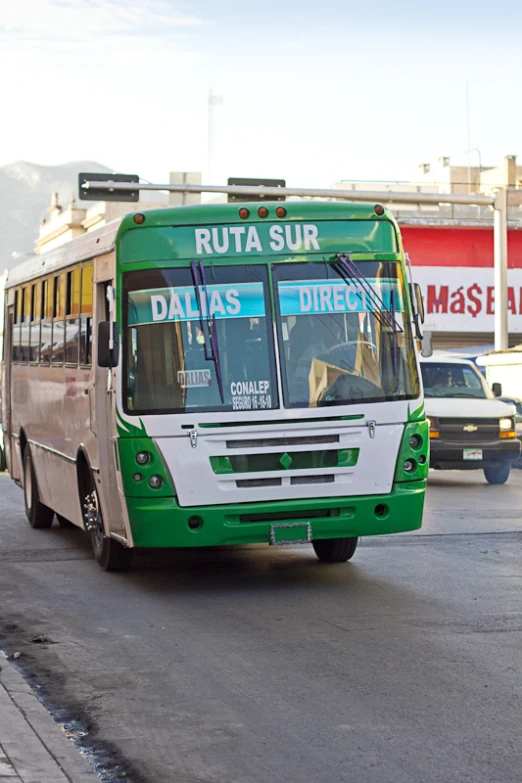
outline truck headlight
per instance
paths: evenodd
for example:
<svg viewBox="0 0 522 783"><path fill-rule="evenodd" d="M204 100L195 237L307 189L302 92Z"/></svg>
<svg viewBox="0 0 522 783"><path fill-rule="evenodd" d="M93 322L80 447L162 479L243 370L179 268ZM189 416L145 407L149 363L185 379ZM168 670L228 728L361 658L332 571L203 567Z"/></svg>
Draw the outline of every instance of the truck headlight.
<svg viewBox="0 0 522 783"><path fill-rule="evenodd" d="M515 426L512 418L501 418L499 421L499 427L500 431L515 430Z"/></svg>
<svg viewBox="0 0 522 783"><path fill-rule="evenodd" d="M440 436L437 419L433 417L427 417L429 428L429 436L430 440L433 439L439 438Z"/></svg>

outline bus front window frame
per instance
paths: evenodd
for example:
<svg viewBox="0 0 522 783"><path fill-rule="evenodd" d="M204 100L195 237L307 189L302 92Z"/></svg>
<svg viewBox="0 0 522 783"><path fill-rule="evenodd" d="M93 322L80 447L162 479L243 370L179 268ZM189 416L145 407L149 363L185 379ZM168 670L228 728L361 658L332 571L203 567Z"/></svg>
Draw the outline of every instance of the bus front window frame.
<svg viewBox="0 0 522 783"><path fill-rule="evenodd" d="M225 316L216 318L217 350L223 381L225 402L221 402L218 386L215 361L206 358L205 340L209 341L209 332L202 323L197 308L197 294L189 266L170 266L153 270L147 269L125 272L122 279L123 345L123 408L127 415L154 415L171 414L222 413L275 410L279 409L279 379L274 341L268 264L264 262L253 264L245 259L245 264L223 264L208 266L206 270L207 287L211 293L214 286L238 287L252 283L262 285L262 312L256 313L255 309L245 316ZM187 363L172 365L169 371L171 375L176 371L176 381L171 380L172 396L179 394L178 385L183 390L182 399L202 400L201 404L144 406L134 403L138 381L136 364L139 351L139 329L163 325L173 324L172 335L161 338L175 344L186 358L190 344L191 362L199 356L198 368L187 367ZM179 320L166 320L161 323L146 322L134 324L129 319L130 297L133 292L138 294L158 292L163 289L170 291L183 289L183 296L192 296L190 317ZM188 382L194 386L181 386L180 374L188 371L205 372L198 390L198 380L191 377ZM212 403L205 405L205 382L214 391ZM235 351L225 351L227 338L238 343ZM151 365L147 370L150 389L154 386L150 376L154 369ZM248 349L259 353L258 360L254 357L248 358ZM261 372L263 379L255 377ZM245 376L251 372L250 380Z"/></svg>
<svg viewBox="0 0 522 783"><path fill-rule="evenodd" d="M339 406L376 402L385 402L417 399L420 394L420 384L415 353L405 278L400 263L395 260L366 260L357 262L358 271L366 281L369 274L381 274L384 270L386 281L393 270L397 282L393 289L402 303L402 311L398 306L396 313L384 309L380 316L378 311L380 295L376 292L376 297L371 306L367 304L366 320L371 322L363 335L358 324L352 336L353 349L361 366L366 366L366 371L342 369L340 363L328 358L334 347L341 353L342 341L332 347L325 344L323 354L315 356L314 341L320 328L325 332L340 328L334 321L340 318L353 320L363 314L345 312L348 308L341 305L338 313L329 302L321 316L310 303L311 315L298 314L288 317L282 313L279 283L298 286L301 278L315 284L336 285L342 295L344 286L353 287L352 282L339 273L330 258L308 257L291 264L273 262L271 266L274 294L284 408L299 409L321 406ZM295 399L295 382L299 374L299 367L290 367L288 350L291 342L291 334L297 323L306 318L317 319L317 323L312 325L306 344L310 361L301 367L301 380L300 395L306 393L309 399ZM389 382L382 386L382 370L377 370L384 360L389 363L388 376L404 387L402 393L392 389ZM398 366L394 367L395 360L392 356L394 342L399 360ZM314 379L314 370L323 374L322 380ZM360 294L361 301L368 301L368 293ZM293 328L289 330L289 317L294 319ZM350 326L345 323L345 337ZM390 349L383 350L388 340ZM321 388L331 373L332 378ZM313 383L317 389L312 392Z"/></svg>

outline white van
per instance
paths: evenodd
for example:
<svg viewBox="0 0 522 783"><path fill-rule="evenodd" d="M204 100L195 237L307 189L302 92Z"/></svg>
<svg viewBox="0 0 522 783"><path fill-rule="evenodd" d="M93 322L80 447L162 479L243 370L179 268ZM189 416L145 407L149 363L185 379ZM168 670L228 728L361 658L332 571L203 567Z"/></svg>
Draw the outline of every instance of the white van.
<svg viewBox="0 0 522 783"><path fill-rule="evenodd" d="M429 358L420 359L424 389L426 413L430 424L430 468L442 470L459 470L482 469L488 482L494 484L502 484L507 481L512 463L520 457L521 445L516 435L514 407L497 399L502 393L501 384L493 384L493 392L471 361L435 355Z"/></svg>

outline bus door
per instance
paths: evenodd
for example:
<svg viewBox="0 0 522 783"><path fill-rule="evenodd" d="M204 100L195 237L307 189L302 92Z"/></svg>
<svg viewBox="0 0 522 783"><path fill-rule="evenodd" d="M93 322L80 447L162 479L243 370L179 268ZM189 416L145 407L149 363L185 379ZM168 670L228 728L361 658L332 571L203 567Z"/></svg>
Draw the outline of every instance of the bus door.
<svg viewBox="0 0 522 783"><path fill-rule="evenodd" d="M106 533L114 533L120 536L125 536L124 516L122 510L122 496L118 480L117 463L116 394L118 371L99 367L97 359L98 341L98 330L97 325L100 321L115 319L115 312L109 298L109 291L114 291L114 280L107 280L96 284L96 327L94 331L94 365L95 369L94 388L94 403L91 407L91 429L96 437L99 474L95 476L104 512L104 521Z"/></svg>
<svg viewBox="0 0 522 783"><path fill-rule="evenodd" d="M13 305L7 306L6 315L3 358L4 364L4 384L2 390L2 427L4 434L4 446L8 470L14 479L14 465L10 455L17 453L13 450L12 438L12 416L11 411L12 389L11 390L12 376L11 370L12 364L12 353L14 321L14 309Z"/></svg>

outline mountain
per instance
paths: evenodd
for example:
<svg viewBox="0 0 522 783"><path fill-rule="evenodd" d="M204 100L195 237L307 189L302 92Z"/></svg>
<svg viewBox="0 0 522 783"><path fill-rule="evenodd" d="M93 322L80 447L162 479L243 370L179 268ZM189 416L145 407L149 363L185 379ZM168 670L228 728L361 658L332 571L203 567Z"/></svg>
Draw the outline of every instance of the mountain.
<svg viewBox="0 0 522 783"><path fill-rule="evenodd" d="M109 172L113 170L93 161L78 161L56 166L46 166L20 161L0 167L0 273L19 259L12 254L32 253L40 222L50 203L52 193L57 192L64 208L68 206L72 196L78 197L78 173L83 172ZM81 202L87 206L89 202Z"/></svg>

